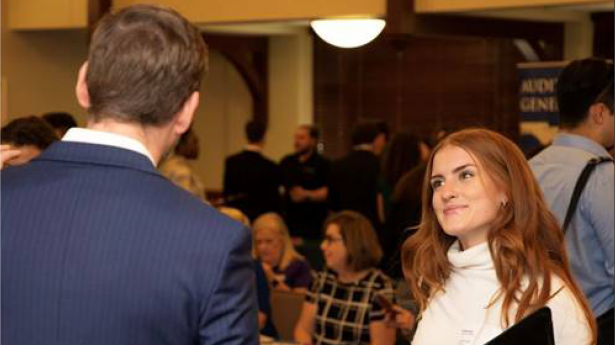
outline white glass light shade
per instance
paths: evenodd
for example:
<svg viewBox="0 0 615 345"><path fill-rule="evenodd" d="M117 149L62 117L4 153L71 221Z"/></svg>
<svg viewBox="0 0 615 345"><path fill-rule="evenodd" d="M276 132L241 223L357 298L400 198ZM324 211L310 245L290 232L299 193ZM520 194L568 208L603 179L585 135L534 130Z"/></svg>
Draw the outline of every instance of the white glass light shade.
<svg viewBox="0 0 615 345"><path fill-rule="evenodd" d="M324 19L322 20L312 20L311 26L318 36L328 43L335 46L343 48L355 48L367 44L378 36L385 26L385 20L381 19Z"/></svg>

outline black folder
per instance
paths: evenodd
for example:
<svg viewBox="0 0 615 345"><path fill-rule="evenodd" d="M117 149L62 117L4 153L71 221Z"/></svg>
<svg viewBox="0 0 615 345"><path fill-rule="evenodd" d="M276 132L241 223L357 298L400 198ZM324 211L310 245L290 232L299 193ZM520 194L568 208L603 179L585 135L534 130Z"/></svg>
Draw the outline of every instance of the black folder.
<svg viewBox="0 0 615 345"><path fill-rule="evenodd" d="M507 329L501 334L484 345L517 345L521 344L528 345L555 345L551 311L548 307L543 307L523 319L518 323Z"/></svg>

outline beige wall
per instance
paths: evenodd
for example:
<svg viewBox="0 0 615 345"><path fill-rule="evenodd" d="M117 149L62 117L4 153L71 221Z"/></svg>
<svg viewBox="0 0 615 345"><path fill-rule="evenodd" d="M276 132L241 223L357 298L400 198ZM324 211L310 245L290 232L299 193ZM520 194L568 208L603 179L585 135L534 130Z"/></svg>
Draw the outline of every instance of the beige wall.
<svg viewBox="0 0 615 345"><path fill-rule="evenodd" d="M200 155L197 161L192 162L192 166L208 189L222 189L223 166L225 157L242 149L245 144L244 131L244 124L253 117L252 106L252 97L245 82L234 67L220 54L215 51L210 51L210 70L202 83L200 107L195 115L194 129L199 138L200 150Z"/></svg>
<svg viewBox="0 0 615 345"><path fill-rule="evenodd" d="M9 27L13 29L27 29L25 30L44 28L66 29L70 28L75 29L79 28L84 29L87 27L88 13L88 0L2 0L2 2L9 2Z"/></svg>
<svg viewBox="0 0 615 345"><path fill-rule="evenodd" d="M593 43L594 25L588 13L584 20L565 23L564 60L570 60L587 58L592 56L593 52Z"/></svg>
<svg viewBox="0 0 615 345"><path fill-rule="evenodd" d="M84 123L85 113L77 104L74 95L74 84L76 80L79 66L85 61L87 54L87 36L85 30L65 30L38 32L10 32L7 26L8 3L3 0L1 4L1 73L6 94L7 102L6 107L8 118L13 118L33 114L39 114L50 111L67 111L76 115L80 123Z"/></svg>
<svg viewBox="0 0 615 345"><path fill-rule="evenodd" d="M278 160L293 150L293 134L296 127L301 124L309 124L313 122L313 67L312 38L307 31L302 34L271 37L269 43L269 130L264 153L273 159Z"/></svg>
<svg viewBox="0 0 615 345"><path fill-rule="evenodd" d="M6 108L7 114L2 116L4 124L7 120L32 114L38 115L50 111L67 111L75 115L80 125L86 125L86 112L80 108L74 95L74 86L77 76L78 69L87 57L87 33L83 30L69 30L18 32L10 31L7 26L7 1L2 1L1 41L2 109ZM252 117L252 103L251 96L245 83L231 64L217 52L212 51L210 58L210 70L203 83L201 105L197 111L194 128L200 138L201 155L193 166L202 179L207 188L219 189L222 185L222 174L224 157L241 149L244 145L243 124Z"/></svg>
<svg viewBox="0 0 615 345"><path fill-rule="evenodd" d="M150 0L145 2L155 4L160 4L173 7L192 21L198 23L233 23L255 21L272 21L305 19L336 16L366 16L383 17L386 13L386 0L311 0L307 1L287 0L202 0L198 1L190 0ZM145 1L141 0L114 0L114 7L120 8Z"/></svg>
<svg viewBox="0 0 615 345"><path fill-rule="evenodd" d="M539 8L545 6L569 6L588 5L603 4L612 5L613 2L609 0L500 0L496 1L492 0L415 0L414 5L415 11L418 13L458 12L468 11L487 10L515 8Z"/></svg>

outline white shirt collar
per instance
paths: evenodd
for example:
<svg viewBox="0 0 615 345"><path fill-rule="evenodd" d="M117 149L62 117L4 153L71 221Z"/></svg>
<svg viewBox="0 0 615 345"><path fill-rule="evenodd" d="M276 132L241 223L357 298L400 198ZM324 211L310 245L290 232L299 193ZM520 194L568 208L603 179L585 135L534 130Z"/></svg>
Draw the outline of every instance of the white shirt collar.
<svg viewBox="0 0 615 345"><path fill-rule="evenodd" d="M62 141L76 142L94 144L111 146L134 151L146 156L155 166L156 164L150 153L140 141L126 136L114 133L82 128L73 127L67 132L62 139Z"/></svg>
<svg viewBox="0 0 615 345"><path fill-rule="evenodd" d="M247 144L245 147L245 150L255 152L259 152L259 154L262 150L262 147L258 145L251 144Z"/></svg>

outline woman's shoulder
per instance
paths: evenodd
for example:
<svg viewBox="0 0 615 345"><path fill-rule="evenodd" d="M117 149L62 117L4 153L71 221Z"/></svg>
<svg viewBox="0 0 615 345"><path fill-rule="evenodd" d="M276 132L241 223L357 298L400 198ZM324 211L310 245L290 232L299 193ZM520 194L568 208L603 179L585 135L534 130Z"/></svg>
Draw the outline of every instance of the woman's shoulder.
<svg viewBox="0 0 615 345"><path fill-rule="evenodd" d="M307 270L307 271L311 270L311 267L309 263L306 259L302 258L295 258L295 259L291 261L287 268L287 271L300 271Z"/></svg>
<svg viewBox="0 0 615 345"><path fill-rule="evenodd" d="M369 286L378 289L392 288L392 280L384 273L378 269L370 269L367 275L361 280L361 284L365 286Z"/></svg>
<svg viewBox="0 0 615 345"><path fill-rule="evenodd" d="M545 305L550 308L552 316L555 338L557 344L589 344L591 337L591 333L587 319L582 305L577 297L564 280L554 275L551 279L551 298Z"/></svg>

